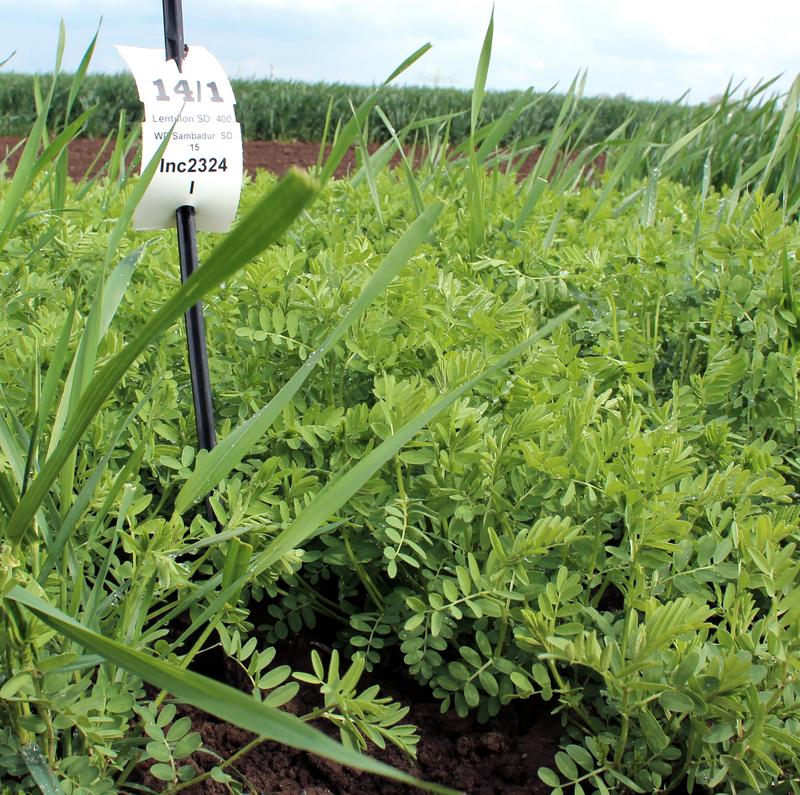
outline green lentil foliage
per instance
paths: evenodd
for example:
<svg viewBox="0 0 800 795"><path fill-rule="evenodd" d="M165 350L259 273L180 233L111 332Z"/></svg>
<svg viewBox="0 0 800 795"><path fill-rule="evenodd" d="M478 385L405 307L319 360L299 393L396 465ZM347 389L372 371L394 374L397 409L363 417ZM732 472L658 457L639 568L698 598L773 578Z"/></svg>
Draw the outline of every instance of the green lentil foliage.
<svg viewBox="0 0 800 795"><path fill-rule="evenodd" d="M746 145L714 116L684 130L664 116L591 145L577 80L561 103L535 171L522 182L496 146L522 111L522 102L482 125L480 90L473 97L469 138L453 152L447 122L429 127L420 168L385 168L407 127L369 157L366 101L340 133L338 152L357 139L361 166L350 180L328 184L314 204L316 182L294 174L275 187L269 174L247 182L238 227L225 238L201 235L198 276L179 290L173 232L134 233L126 225L144 181L126 173L122 129L106 176L75 185L67 181L63 146L88 116L50 140L45 123L48 93L14 180L0 172L0 533L0 782L5 792L124 792L139 761L172 793L213 778L235 793L247 788L229 758L202 774L189 761L203 742L166 696L168 692L267 737L443 793L355 751L391 742L412 758L417 738L402 706L357 683L365 670L401 666L448 709L489 719L515 700L562 715L561 751L537 775L554 792L800 792L800 659L798 385L799 326L797 82L780 106L754 111L772 137L764 148ZM203 294L220 444L213 453L195 450L183 327L165 322ZM335 647L326 662L315 651L309 673L274 665L278 643L324 620ZM325 705L304 718L327 718L339 728L341 745L278 709L296 694L300 682L319 687ZM254 697L185 670L202 650L219 645ZM484 85L492 32L490 24L475 82ZM213 520L202 510L207 484Z"/></svg>
<svg viewBox="0 0 800 795"><path fill-rule="evenodd" d="M613 191L590 225L584 222L602 193L602 185L541 197L535 217L516 232L509 224L524 199L513 179L494 172L484 186L491 194L485 242L475 256L463 245L469 216L460 184L438 187L447 204L439 224L417 256L333 350L269 431L211 498L220 524L257 550L297 515L331 475L354 464L413 415L555 314L577 303L580 314L566 327L446 411L365 485L336 518L340 523L246 587L244 600L269 598L267 637L274 643L325 615L339 621L341 642L373 666L397 647L411 675L430 687L445 708L489 717L513 699L542 699L565 710L565 749L555 761L562 777L595 791L653 791L685 778L719 791L791 791L797 778L798 510L794 504L798 478L798 229L773 197L755 194L746 201L661 180L655 209ZM383 171L375 179L383 223L379 223L367 184L334 183L282 246L269 250L207 302L208 341L221 436L264 404L319 344L414 213L400 175ZM75 480L90 478L113 427L141 399L138 421L126 427L115 457L143 447L142 469L126 488L116 520L74 540L90 582L120 526L124 549L143 549L133 560L111 554L112 569L135 580L136 566L157 565L159 593L198 588L173 554L214 533L207 522L167 523L166 505L194 468L193 432L182 329L177 326L131 368L81 449ZM106 242L102 215L116 212L112 189L101 183L61 223L56 238L33 258L28 253L49 220L33 213L3 261L0 375L9 410L27 427L31 410L28 364L37 349L47 361L72 300L82 295ZM99 361L112 354L176 283L173 234L126 234L125 248L147 244L113 326L100 344ZM243 194L246 207L272 179L263 176ZM212 570L225 564L223 543L205 559Z"/></svg>

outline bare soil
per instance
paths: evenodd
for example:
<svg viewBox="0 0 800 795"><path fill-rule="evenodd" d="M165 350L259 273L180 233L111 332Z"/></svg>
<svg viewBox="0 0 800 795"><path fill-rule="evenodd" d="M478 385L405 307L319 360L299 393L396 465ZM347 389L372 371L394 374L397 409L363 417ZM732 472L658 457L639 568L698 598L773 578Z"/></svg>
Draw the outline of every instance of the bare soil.
<svg viewBox="0 0 800 795"><path fill-rule="evenodd" d="M391 745L384 751L371 746L368 753L421 779L444 784L472 795L545 795L551 789L540 782L536 773L540 766L552 766L561 733L560 722L549 714L554 705L533 698L510 704L488 723L480 724L474 717L460 718L453 713L441 715L438 703L425 688L406 676L401 660L388 658L383 668L363 677L362 686L380 682L381 691L411 708L405 720L417 726L420 736L416 764ZM420 791L380 777L345 768L327 760L268 741L260 745L235 763L236 776L249 782L256 792L265 795L409 795ZM227 759L253 739L254 735L192 708L179 707L179 714L191 716L194 729L201 734L206 748ZM310 671L310 651L321 644L303 633L280 643L277 664L289 664L295 671ZM213 652L198 660L198 670L242 689L243 681L232 663ZM319 693L305 685L285 709L302 716L320 705ZM189 795L225 795L226 787L209 779L184 791ZM200 774L217 764L211 755L199 751L191 760ZM158 791L163 785L148 774L146 765L141 765L134 779ZM317 721L314 725L337 739L339 734L327 721Z"/></svg>
<svg viewBox="0 0 800 795"><path fill-rule="evenodd" d="M244 141L244 168L251 176L261 169L267 170L281 176L292 166L307 168L317 163L320 147L318 143L295 141ZM111 144L103 149L103 141L98 139L79 138L69 145L69 176L75 180L96 175L109 160L112 149ZM8 168L13 173L21 153L20 138L0 137L0 162L10 153ZM355 150L351 148L345 156L336 171L334 176L341 178L354 170L356 163ZM528 174L538 158L538 152L533 152L521 165L518 176L524 176ZM133 152L128 158L129 166L134 156ZM374 151L379 147L373 144L370 151ZM421 153L417 151L417 162L421 157ZM399 162L396 155L393 163Z"/></svg>
<svg viewBox="0 0 800 795"><path fill-rule="evenodd" d="M244 156L245 170L253 176L258 169L265 169L282 176L292 165L307 168L316 163L319 151L319 144L300 142L257 141L245 141L244 146ZM80 179L87 175L92 178L108 163L112 150L111 144L103 148L104 142L100 139L78 138L69 145L69 174L72 179ZM0 161L20 143L20 138L0 137ZM345 176L355 163L354 153L350 152L343 161L336 176ZM11 174L16 167L21 151L21 147L12 153L8 163ZM128 159L129 166L136 153L132 152Z"/></svg>

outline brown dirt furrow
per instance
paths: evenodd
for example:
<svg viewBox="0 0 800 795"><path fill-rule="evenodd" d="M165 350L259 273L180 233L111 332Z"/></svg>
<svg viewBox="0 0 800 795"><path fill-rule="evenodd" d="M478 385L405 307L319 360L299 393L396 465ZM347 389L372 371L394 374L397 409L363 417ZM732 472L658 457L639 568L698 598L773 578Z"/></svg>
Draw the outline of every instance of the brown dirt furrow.
<svg viewBox="0 0 800 795"><path fill-rule="evenodd" d="M371 746L367 752L387 763L421 779L446 785L470 795L546 795L551 791L536 776L540 766L553 766L562 730L559 719L550 714L554 706L535 698L513 702L483 725L472 715L462 719L452 712L443 714L429 690L407 677L397 652L360 683L359 690L371 684L380 684L382 695L388 695L411 709L405 721L417 726L420 737L416 762L411 761L392 745L382 750ZM268 740L235 762L236 776L262 795L416 795L420 790L347 767ZM250 733L191 707L180 706L177 714L190 716L194 729L201 734L206 749L227 760L255 737ZM308 632L285 639L278 647L278 661L297 671L310 670L310 650L321 646ZM238 688L248 691L235 665L217 652L211 652L205 660L198 658L198 670ZM303 686L297 696L285 706L286 711L298 715L306 714L322 704L318 693L309 686ZM207 780L186 790L186 795L226 795L226 786ZM191 760L199 774L207 771L216 764L214 755L199 751ZM159 791L161 785L148 773L150 762L138 768L134 780ZM339 740L338 732L326 721L313 724L327 734Z"/></svg>
<svg viewBox="0 0 800 795"><path fill-rule="evenodd" d="M244 141L244 168L253 177L258 170L264 169L281 176L292 166L307 168L317 163L320 147L319 143L296 141ZM103 141L99 139L78 138L69 145L69 176L77 181L85 176L94 176L107 164L113 148L110 144L103 149ZM22 150L19 137L0 137L0 163L10 153L7 164L9 173L13 173ZM353 172L356 166L356 152L352 147L346 154L335 173L338 179ZM527 175L536 161L539 153L532 153L519 169L519 177ZM417 150L415 160L418 165L421 160L421 152ZM396 166L400 159L396 154L392 161ZM370 146L372 153L379 147L376 143ZM130 166L134 156L133 152L127 159Z"/></svg>

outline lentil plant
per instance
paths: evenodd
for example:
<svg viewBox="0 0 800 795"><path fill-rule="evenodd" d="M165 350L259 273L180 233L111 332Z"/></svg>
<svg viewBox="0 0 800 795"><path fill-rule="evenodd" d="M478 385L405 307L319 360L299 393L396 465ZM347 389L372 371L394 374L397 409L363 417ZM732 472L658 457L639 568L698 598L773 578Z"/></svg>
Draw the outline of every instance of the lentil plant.
<svg viewBox="0 0 800 795"><path fill-rule="evenodd" d="M483 91L491 48L491 24L476 72L468 139L452 148L448 115L425 126L423 163L389 171L388 157L414 130L393 122L378 91L363 102L336 136L334 159L353 141L361 145L361 169L348 181L329 183L333 160L320 167L321 194L310 178L261 176L245 187L239 224L225 240L201 240L202 276L180 289L171 268L172 233L133 234L126 224L144 181L128 179L119 161L111 179L76 185L59 181L58 155L70 134L39 151L43 119L17 177L1 180L2 262L0 461L2 637L0 779L8 791L123 791L143 760L170 793L214 777L233 792L246 790L229 759L198 771L199 739L172 701L190 702L252 731L364 769L414 782L358 751L392 742L413 756L417 738L401 706L357 685L361 675L394 657L449 710L489 719L514 700L561 716L561 748L550 767L530 771L554 792L800 792L798 534L798 366L797 87L760 119L774 134L765 153L735 143L714 115L680 131L658 115L629 135L624 124L600 146L588 136L579 78L564 97L534 173L520 181L502 141L526 105L524 99L482 124ZM222 443L212 453L196 452L178 315L204 293ZM313 631L320 616L338 625L337 650L302 673L275 664L276 649L291 632ZM255 689L251 697L188 670L193 661L218 644ZM302 682L321 688L326 702L315 714L340 728L339 744L282 710ZM368 156L369 128L385 125L386 147ZM193 510L209 494L216 522ZM270 617L255 627L257 602Z"/></svg>

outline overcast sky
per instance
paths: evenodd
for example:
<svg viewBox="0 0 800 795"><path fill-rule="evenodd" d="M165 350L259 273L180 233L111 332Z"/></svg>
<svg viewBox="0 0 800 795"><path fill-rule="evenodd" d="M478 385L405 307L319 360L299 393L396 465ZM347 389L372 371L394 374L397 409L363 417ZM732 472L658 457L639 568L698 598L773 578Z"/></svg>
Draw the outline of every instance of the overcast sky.
<svg viewBox="0 0 800 795"><path fill-rule="evenodd" d="M704 101L721 92L731 77L748 85L783 72L777 87L785 91L800 68L800 3L789 0L670 0L496 0L493 58L488 80L488 88L567 87L578 68L588 68L587 93L675 99L689 88L691 101ZM230 76L334 81L367 84L378 82L418 46L430 40L434 48L405 75L405 83L470 87L492 3L486 0L183 0L187 44L202 44L218 57ZM65 19L68 41L64 68L75 68L102 15L103 19L93 71L118 72L125 67L112 45L163 46L159 0L0 0L0 62L14 49L18 52L3 70L45 71L51 68L60 18Z"/></svg>

